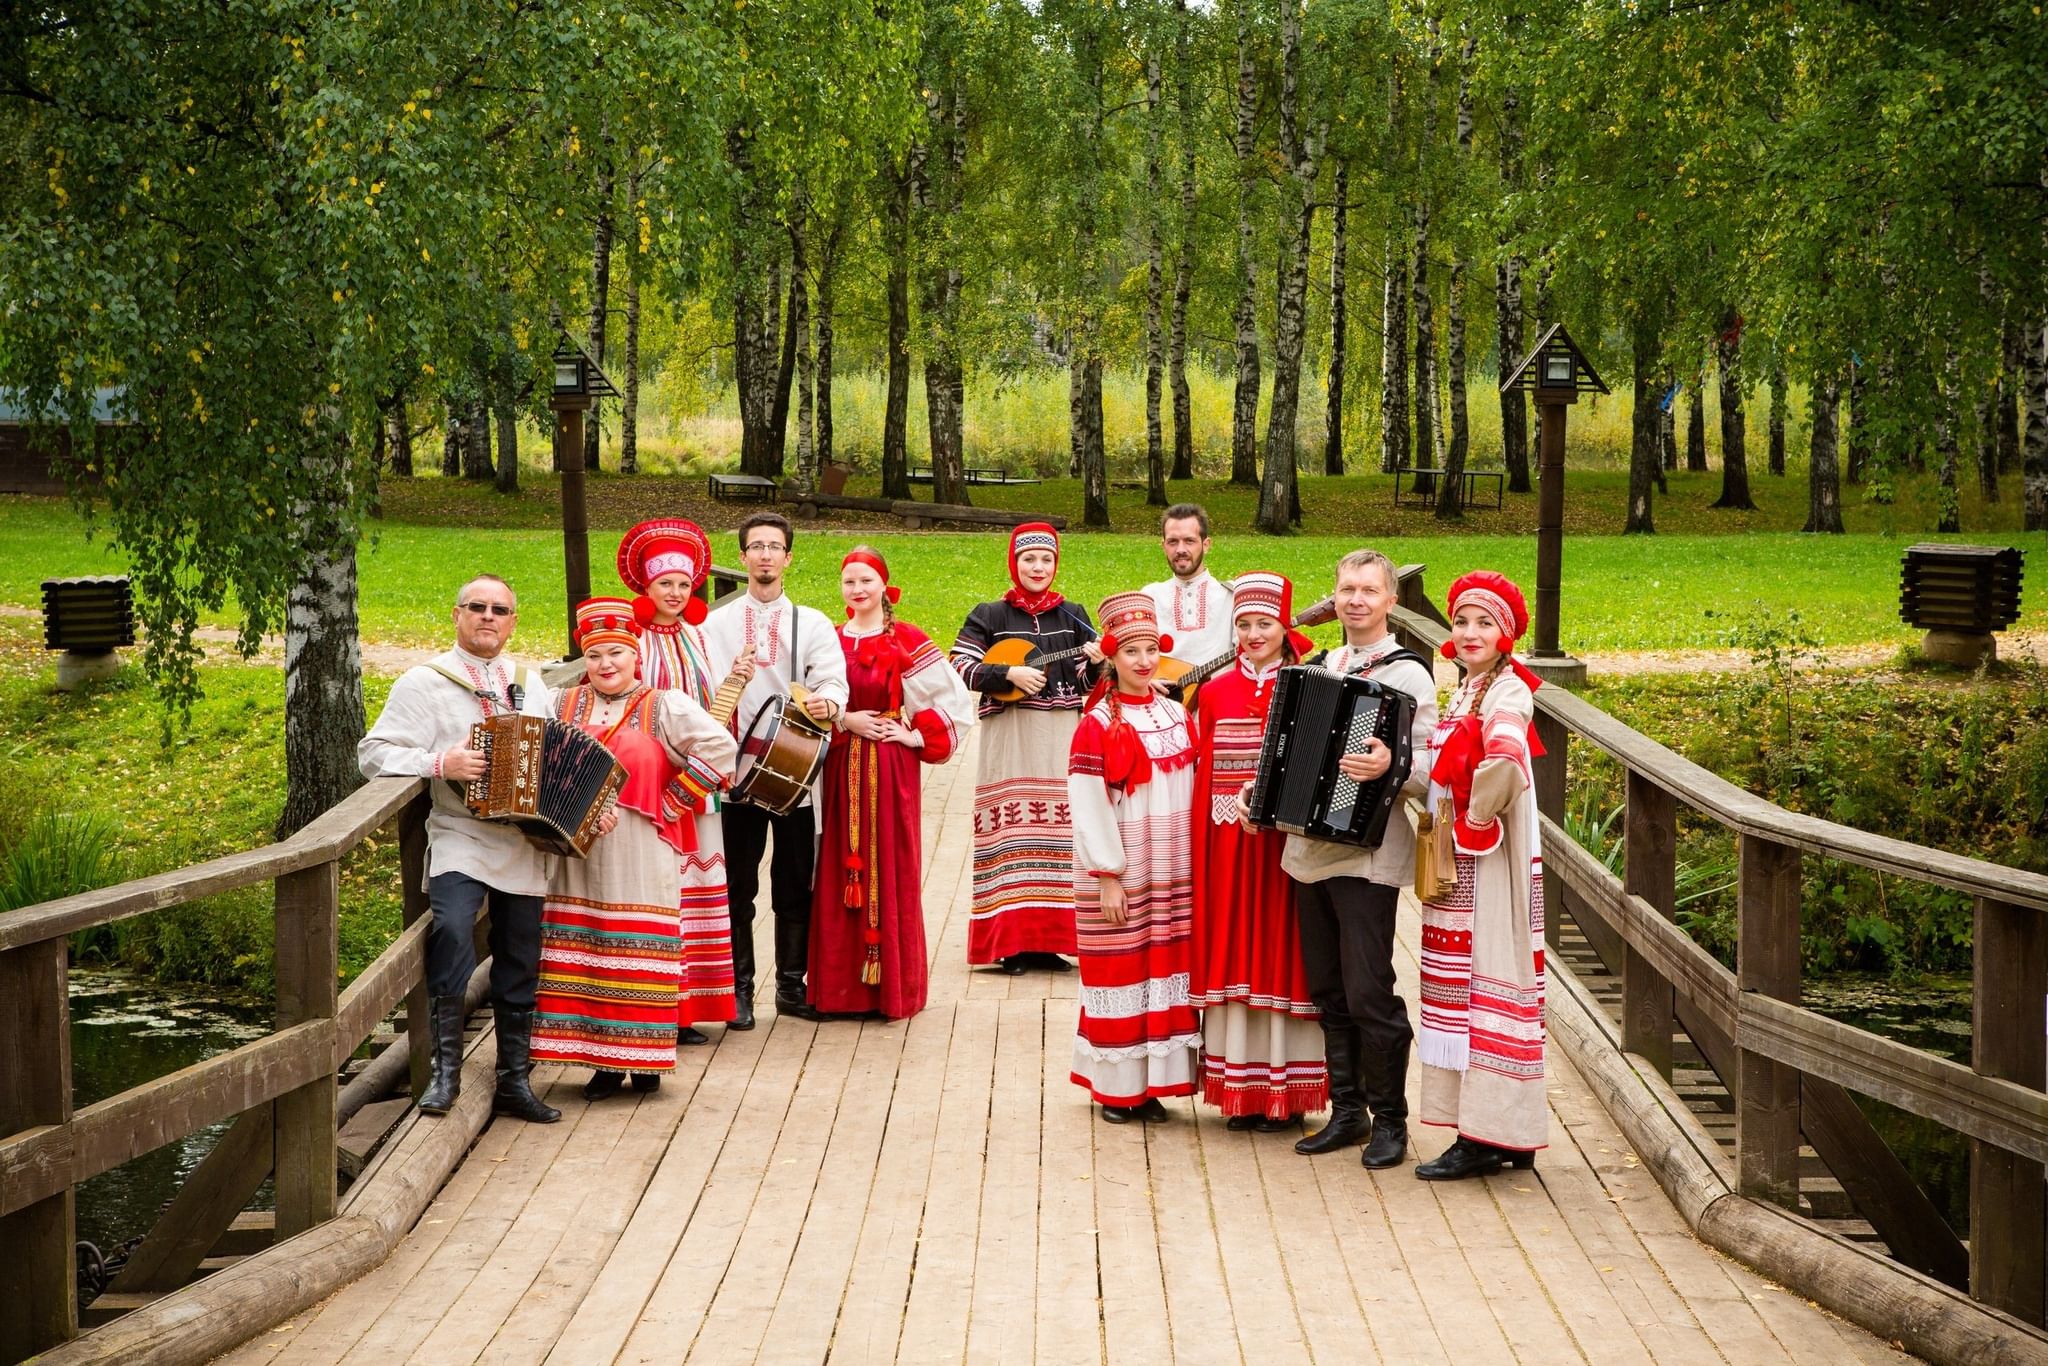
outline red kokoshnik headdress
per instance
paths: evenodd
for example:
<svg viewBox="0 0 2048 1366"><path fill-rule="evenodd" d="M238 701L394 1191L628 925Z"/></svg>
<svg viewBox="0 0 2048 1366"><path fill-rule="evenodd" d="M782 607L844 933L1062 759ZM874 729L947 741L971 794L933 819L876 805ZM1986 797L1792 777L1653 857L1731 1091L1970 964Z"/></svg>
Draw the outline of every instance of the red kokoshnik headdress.
<svg viewBox="0 0 2048 1366"><path fill-rule="evenodd" d="M1461 608L1469 606L1485 611L1502 632L1501 649L1513 670L1532 691L1542 686L1541 680L1513 655L1515 645L1527 632L1530 620L1525 598L1517 585L1503 575L1492 571L1473 571L1458 578L1451 586L1448 596L1449 616L1454 619ZM1456 647L1447 639L1439 652L1447 659L1456 659Z"/></svg>
<svg viewBox="0 0 2048 1366"><path fill-rule="evenodd" d="M1013 530L1008 549L1008 573L1013 586L1004 596L1004 600L1024 611L1037 615L1053 610L1064 602L1064 596L1049 585L1045 591L1033 594L1024 588L1018 570L1018 560L1023 553L1033 550L1049 550L1055 557L1054 575L1057 576L1060 540L1057 530L1047 523L1032 522L1019 525Z"/></svg>
<svg viewBox="0 0 2048 1366"><path fill-rule="evenodd" d="M1285 576L1265 571L1254 571L1237 577L1234 581L1232 597L1232 623L1247 615L1265 615L1274 618L1287 628L1287 639L1294 649L1297 659L1304 659L1314 650L1314 642L1303 633L1292 628L1293 610L1293 584Z"/></svg>
<svg viewBox="0 0 2048 1366"><path fill-rule="evenodd" d="M1111 786L1129 792L1148 783L1152 773L1151 759L1134 727L1122 718L1119 694L1120 684L1113 671L1107 683L1110 717L1104 742L1104 780ZM1125 643L1150 640L1163 651L1172 649L1172 636L1160 633L1156 605L1144 591L1127 591L1105 598L1100 607L1100 647L1106 656L1114 656Z"/></svg>
<svg viewBox="0 0 2048 1366"><path fill-rule="evenodd" d="M678 517L646 520L633 527L622 540L616 561L622 583L639 595L631 606L641 624L652 624L655 612L653 601L644 596L648 584L665 575L679 573L686 575L693 595L710 569L710 549L707 537L695 523ZM702 623L707 609L702 601L693 596L685 605L682 619L693 626Z"/></svg>

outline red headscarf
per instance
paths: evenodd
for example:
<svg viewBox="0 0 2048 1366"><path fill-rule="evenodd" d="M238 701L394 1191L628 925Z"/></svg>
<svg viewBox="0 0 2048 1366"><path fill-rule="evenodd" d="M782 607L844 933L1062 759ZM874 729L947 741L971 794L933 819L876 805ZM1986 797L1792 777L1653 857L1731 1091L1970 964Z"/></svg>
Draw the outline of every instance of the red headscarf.
<svg viewBox="0 0 2048 1366"><path fill-rule="evenodd" d="M902 704L902 676L909 662L895 631L893 620L889 620L881 632L855 643L854 658L864 666L879 668L885 677L889 710L899 710ZM848 565L861 564L873 570L884 582L886 600L892 606L901 600L901 589L889 583L890 574L885 560L879 553L866 546L858 546L842 559L842 572ZM846 612L850 619L854 614L850 606Z"/></svg>
<svg viewBox="0 0 2048 1366"><path fill-rule="evenodd" d="M1018 570L1019 555L1030 550L1049 550L1055 557L1054 575L1057 576L1060 544L1058 531L1046 522L1032 522L1019 525L1013 530L1008 549L1008 570L1013 588L1004 595L1004 600L1026 612L1037 615L1053 610L1064 602L1064 597L1049 585L1045 591L1034 594L1024 588Z"/></svg>

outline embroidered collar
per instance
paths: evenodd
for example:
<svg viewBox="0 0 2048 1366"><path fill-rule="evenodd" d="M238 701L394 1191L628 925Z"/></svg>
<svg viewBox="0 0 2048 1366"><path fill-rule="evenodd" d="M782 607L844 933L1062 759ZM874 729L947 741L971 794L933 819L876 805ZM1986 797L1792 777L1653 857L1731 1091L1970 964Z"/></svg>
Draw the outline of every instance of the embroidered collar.
<svg viewBox="0 0 2048 1366"><path fill-rule="evenodd" d="M1279 671L1285 664L1284 657L1278 658L1270 665L1263 669L1256 668L1244 655L1240 654L1237 659L1238 670L1249 680L1260 687L1268 686L1276 679Z"/></svg>
<svg viewBox="0 0 2048 1366"><path fill-rule="evenodd" d="M1400 648L1399 641L1390 633L1369 645L1359 646L1345 645L1342 649L1340 672L1349 673L1374 664Z"/></svg>

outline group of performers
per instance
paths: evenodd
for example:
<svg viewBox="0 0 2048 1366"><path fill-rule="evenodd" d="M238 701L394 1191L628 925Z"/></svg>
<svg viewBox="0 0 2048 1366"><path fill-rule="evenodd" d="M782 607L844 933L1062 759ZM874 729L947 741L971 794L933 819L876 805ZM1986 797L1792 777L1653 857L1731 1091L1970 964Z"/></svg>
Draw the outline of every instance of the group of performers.
<svg viewBox="0 0 2048 1366"><path fill-rule="evenodd" d="M859 546L841 561L842 624L791 602L782 587L795 539L786 518L757 512L738 529L747 589L707 615L698 591L710 568L709 540L692 522L667 518L635 526L618 551L625 596L592 598L575 612L586 678L556 693L504 655L517 615L510 585L484 574L457 594L455 650L403 675L360 751L364 773L435 777L428 865L435 1068L421 1109L444 1114L459 1098L465 987L475 969L474 916L488 896L498 1054L495 1111L545 1123L559 1117L528 1084L533 1060L587 1065L586 1097L656 1089L682 1046L709 1042L698 1026L755 1027L753 924L760 866L768 850L779 1015L904 1019L925 1004L929 962L921 897L920 767L948 759L980 724L968 961L1007 974L1080 969L1080 1012L1071 1073L1113 1123L1165 1121L1164 1099L1198 1094L1236 1129L1282 1131L1327 1108L1329 1120L1294 1146L1307 1155L1365 1145L1364 1165L1391 1168L1406 1156L1410 1051L1421 1053L1421 1122L1456 1128L1457 1142L1416 1174L1444 1180L1528 1165L1544 1143L1542 886L1531 770L1534 679L1511 653L1529 623L1521 592L1499 574L1469 573L1451 587L1449 643L1464 680L1440 710L1431 666L1390 634L1395 568L1370 549L1340 560L1332 602L1345 643L1319 654L1297 628L1293 584L1268 571L1219 582L1209 571L1207 514L1183 503L1162 520L1169 579L1103 600L1098 620L1057 591L1061 538L1046 524L1021 525L1009 540L1009 592L972 610L947 654L895 611L901 595L881 554ZM1373 849L1254 828L1248 805L1279 670L1296 663L1369 678L1413 697L1412 770L1405 793L1451 819L1457 876L1423 905L1419 1050L1393 966L1397 898L1416 872L1413 828L1398 817ZM544 857L508 827L472 817L454 785L483 772L468 727L502 709L554 716L601 739L628 775L587 859ZM783 814L723 797L756 716L770 704L798 708L831 742L814 796ZM1385 776L1394 755L1377 739L1340 763L1360 783ZM1215 673L1183 703L1162 675L1163 658Z"/></svg>

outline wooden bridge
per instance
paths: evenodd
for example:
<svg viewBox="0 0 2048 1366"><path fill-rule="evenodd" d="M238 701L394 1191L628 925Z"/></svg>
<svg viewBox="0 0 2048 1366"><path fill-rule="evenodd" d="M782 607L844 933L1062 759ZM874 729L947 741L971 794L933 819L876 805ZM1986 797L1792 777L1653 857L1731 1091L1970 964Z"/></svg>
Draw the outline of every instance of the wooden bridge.
<svg viewBox="0 0 2048 1366"><path fill-rule="evenodd" d="M421 1012L418 898L403 937L345 992L333 990L338 858L396 819L410 888L420 863L417 783L376 783L286 844L0 917L0 1362L48 1349L49 1362L610 1361L1720 1361L2045 1360L2042 1165L2048 1142L2041 1021L2048 880L1799 818L1727 786L1565 693L1545 690L1543 805L1556 814L1572 749L1588 744L1620 759L1630 774L1625 880L1546 830L1554 889L1550 1143L1534 1171L1445 1185L1291 1153L1292 1135L1238 1135L1184 1101L1164 1126L1105 1127L1067 1077L1075 1014L1073 975L1010 978L964 967L973 754L925 775L925 900L934 968L931 1006L908 1023L779 1021L688 1051L661 1092L585 1105L575 1075L539 1072L565 1117L554 1127L487 1121L491 1038L473 1039L462 1104L448 1118L401 1121L344 1194L335 1174L336 1071L394 1006ZM279 1030L265 1039L71 1114L64 1007L65 933L271 878L278 884ZM1802 850L1969 890L1980 899L1975 1068L1965 1068L1826 1020L1797 1007L1797 877ZM70 1187L150 1147L240 1115L101 1305L134 1309L75 1337ZM1742 975L1726 971L1670 922L1674 800L1736 830L1742 843ZM1851 1090L1940 1121L1972 1138L1972 1239L1957 1239L1847 1098ZM275 1169L275 1239L236 1215ZM1406 906L1398 969L1414 983L1417 929ZM1428 646L1434 624L1404 611L1402 628ZM1449 1135L1418 1128L1418 1155L1440 1151Z"/></svg>

